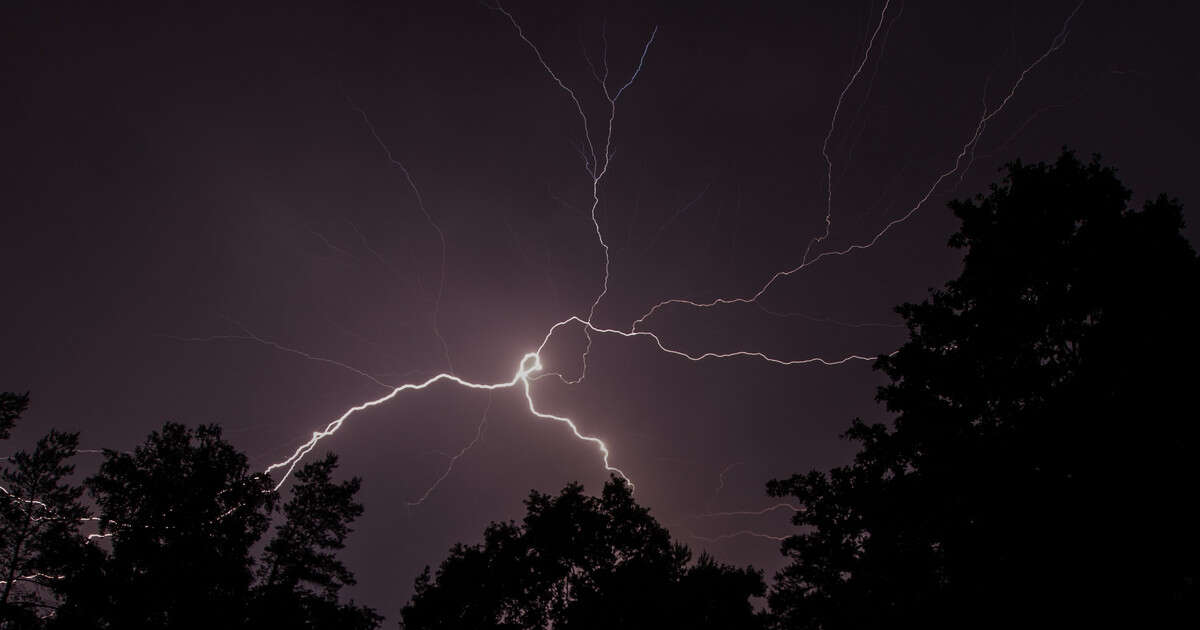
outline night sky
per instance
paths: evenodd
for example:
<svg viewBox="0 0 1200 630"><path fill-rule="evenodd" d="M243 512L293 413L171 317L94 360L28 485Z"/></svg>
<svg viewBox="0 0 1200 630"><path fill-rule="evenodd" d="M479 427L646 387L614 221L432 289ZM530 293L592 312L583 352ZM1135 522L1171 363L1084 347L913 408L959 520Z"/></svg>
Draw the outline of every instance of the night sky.
<svg viewBox="0 0 1200 630"><path fill-rule="evenodd" d="M272 10L211 3L155 3L121 10L95 3L16 2L1 9L2 143L0 390L32 391L33 407L6 448L26 446L51 427L82 431L82 449L130 449L165 421L218 424L259 470L285 457L344 410L388 391L447 371L480 384L507 382L556 321L586 313L602 286L605 259L591 221L592 181L579 150L587 146L580 115L503 14L475 1L336 3ZM592 321L596 327L625 330L656 302L750 296L775 273L799 265L810 239L823 233L832 172L832 230L809 256L866 242L917 204L1028 67L1050 48L1076 2L890 2L761 2L513 2L504 5L584 107L601 161L609 107L587 61L602 73L605 47L613 92L628 80L656 27L641 73L618 100L609 169L600 185L596 218L611 252L610 286ZM956 224L945 201L985 191L1008 160L1053 160L1065 144L1085 156L1099 151L1141 202L1161 192L1183 199L1195 242L1200 68L1192 3L1086 3L1070 20L1066 42L1035 67L922 207L869 248L827 258L775 283L755 304L664 308L641 327L687 353L755 351L785 360L887 354L906 337L894 308L957 275L961 255L945 245ZM846 463L855 448L837 438L853 418L887 419L872 397L881 380L868 361L782 366L749 357L690 361L660 352L649 339L593 334L585 381L572 386L550 377L532 383L540 410L574 418L581 432L603 439L643 503L687 545L772 572L784 563L774 539L790 532L787 509L758 516L697 516L768 507L767 479ZM360 581L351 594L394 619L424 564L437 564L455 541L476 542L489 521L520 517L530 488L553 493L573 479L596 491L607 477L599 451L559 423L531 417L519 387L487 393L444 382L357 414L318 447L339 453L344 474L362 476L365 511L343 556ZM559 328L541 356L547 370L578 378L587 340L578 324ZM421 191L428 220L401 169L392 164L363 114ZM839 95L861 63L862 71L849 86L822 156ZM99 456L80 454L80 472L94 471ZM477 436L436 489L420 499Z"/></svg>

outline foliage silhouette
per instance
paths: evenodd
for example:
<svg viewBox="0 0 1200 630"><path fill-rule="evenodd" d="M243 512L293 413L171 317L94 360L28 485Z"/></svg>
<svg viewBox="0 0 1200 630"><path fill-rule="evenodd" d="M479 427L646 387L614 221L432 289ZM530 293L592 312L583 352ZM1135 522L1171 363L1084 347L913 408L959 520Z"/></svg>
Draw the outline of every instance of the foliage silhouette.
<svg viewBox="0 0 1200 630"><path fill-rule="evenodd" d="M168 423L132 453L106 451L99 472L85 482L98 507L102 531L112 532L111 553L87 555L100 565L87 572L87 584L68 577L68 601L60 608L56 624L121 628L237 627L246 614L247 595L253 579L250 549L269 527L269 512L275 501L268 477L249 474L245 457L222 439L218 426L201 426L193 432L182 425Z"/></svg>
<svg viewBox="0 0 1200 630"><path fill-rule="evenodd" d="M66 569L74 555L71 551L81 546L77 530L82 519L89 515L80 501L83 489L67 481L75 469L68 461L77 452L78 434L52 431L37 442L32 452L19 451L9 457L0 470L0 557L0 628L6 629L38 627L40 618L53 609L55 602L52 593L53 584ZM0 436L4 437L28 406L28 396L3 393L0 397Z"/></svg>
<svg viewBox="0 0 1200 630"><path fill-rule="evenodd" d="M10 436L10 432L19 418L29 406L29 395L27 391L25 394L17 394L13 392L0 392L0 439L8 439Z"/></svg>
<svg viewBox="0 0 1200 630"><path fill-rule="evenodd" d="M341 587L355 584L354 576L333 553L343 548L353 520L362 514L364 508L354 500L362 482L357 477L337 484L331 480L338 458L330 452L325 458L306 465L296 472L291 499L282 507L286 519L264 551L259 584L255 591L251 617L271 627L308 628L368 629L377 627L383 619L369 608L339 602L338 595Z"/></svg>
<svg viewBox="0 0 1200 630"><path fill-rule="evenodd" d="M921 303L900 306L910 337L897 353L876 362L891 380L877 395L895 417L891 427L855 421L846 435L861 445L852 465L770 482L770 495L795 497L802 507L793 520L803 530L782 544L792 563L779 573L769 598L781 628L826 628L1034 626L1124 622L1163 627L1196 613L1199 522L1194 511L1197 434L1193 394L1197 372L1200 270L1194 251L1181 234L1182 212L1178 202L1160 196L1139 212L1127 209L1130 193L1097 157L1086 165L1067 151L1053 165L1013 163L989 195L949 204L962 223L949 245L966 250L962 275Z"/></svg>
<svg viewBox="0 0 1200 630"><path fill-rule="evenodd" d="M285 519L264 555L264 568L256 581L255 560L250 551L267 531L279 500L268 475L250 473L245 456L221 438L220 428L210 425L193 430L169 422L132 453L106 451L99 472L85 482L99 509L101 530L111 533L111 552L87 545L56 586L63 601L48 625L52 628L162 629L295 627L300 628L376 628L380 619L369 609L338 603L339 586L353 582L353 576L333 557L362 508L352 500L359 487L358 479L336 484L330 479L337 460L331 456L298 470L292 498L285 507ZM319 593L303 587L310 583L320 586ZM317 561L317 565L299 570L306 561Z"/></svg>
<svg viewBox="0 0 1200 630"><path fill-rule="evenodd" d="M557 497L532 492L526 502L527 513L522 523L492 523L485 531L482 545L456 544L433 577L428 568L416 579L416 593L402 612L402 627L408 630L531 628L579 629L698 628L742 629L763 627L764 617L754 611L749 598L765 594L761 573L751 568L741 569L716 563L706 554L689 567L691 552L684 545L672 544L669 533L633 500L630 487L615 476L606 484L600 497L585 496L581 484L568 484Z"/></svg>

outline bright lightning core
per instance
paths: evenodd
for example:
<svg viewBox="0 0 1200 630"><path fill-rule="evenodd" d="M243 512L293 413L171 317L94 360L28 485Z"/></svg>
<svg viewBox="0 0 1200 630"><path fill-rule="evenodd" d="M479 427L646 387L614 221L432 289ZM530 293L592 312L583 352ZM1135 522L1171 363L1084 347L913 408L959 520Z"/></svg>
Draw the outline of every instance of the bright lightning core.
<svg viewBox="0 0 1200 630"><path fill-rule="evenodd" d="M530 352L522 358L511 380L494 384L475 383L447 373L441 373L419 384L406 384L395 388L385 396L352 407L330 423L321 431L314 432L310 440L297 448L289 458L271 465L263 472L270 473L276 470L284 471L275 489L279 489L304 456L314 449L319 441L336 432L349 417L353 414L389 401L404 391L425 389L441 381L449 381L468 388L486 390L508 389L520 385L531 414L542 419L552 420L566 424L576 438L595 444L602 455L605 469L629 481L628 476L621 470L609 464L609 450L603 441L596 437L584 435L570 418L540 411L536 407L533 399L531 377L542 370L543 366L538 352Z"/></svg>

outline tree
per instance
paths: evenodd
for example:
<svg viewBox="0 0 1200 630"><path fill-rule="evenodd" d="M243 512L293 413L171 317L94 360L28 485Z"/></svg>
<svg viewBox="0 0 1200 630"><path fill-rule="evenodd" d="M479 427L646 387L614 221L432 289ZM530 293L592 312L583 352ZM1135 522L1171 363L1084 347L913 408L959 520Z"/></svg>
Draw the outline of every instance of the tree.
<svg viewBox="0 0 1200 630"><path fill-rule="evenodd" d="M68 565L72 549L82 545L77 534L81 520L88 516L88 510L79 502L83 489L67 482L75 467L67 462L77 453L78 434L52 431L37 442L32 452L19 451L8 458L0 473L0 573L0 629L36 627L38 619L55 610L51 590ZM4 437L28 405L28 395L0 394L0 431Z"/></svg>
<svg viewBox="0 0 1200 630"><path fill-rule="evenodd" d="M332 481L332 475L337 466L337 457L331 453L324 458L306 465L296 472L291 499L282 507L286 519L264 551L259 584L255 589L253 618L274 627L343 629L348 630L376 628L383 619L370 608L339 602L340 588L355 583L354 576L333 553L343 548L353 520L362 514L364 508L354 500L362 481L357 477L337 484Z"/></svg>
<svg viewBox="0 0 1200 630"><path fill-rule="evenodd" d="M769 494L795 497L802 506L793 521L806 529L782 544L792 563L779 573L769 601L784 628L835 628L1083 625L1120 620L1138 626L1164 625L1196 613L1198 560L1194 506L1197 436L1192 391L1197 373L1200 270L1195 253L1182 235L1182 212L1178 202L1160 196L1137 212L1127 208L1130 197L1113 170L1064 152L1054 165L1008 164L1006 177L985 196L949 204L962 223L949 245L966 251L961 275L921 303L900 306L910 338L896 353L875 363L891 380L877 395L895 417L891 427L856 420L846 434L861 445L852 465L770 482Z"/></svg>
<svg viewBox="0 0 1200 630"><path fill-rule="evenodd" d="M268 475L250 472L245 456L222 438L219 426L201 426L194 430L169 422L132 453L106 451L99 472L85 482L100 511L101 531L111 534L111 552L88 546L57 585L65 600L51 623L51 628L188 629L280 627L323 628L376 628L379 620L370 609L338 605L337 592L341 585L353 583L353 576L332 555L350 531L346 525L362 512L361 506L352 501L360 482L333 483L330 476L337 462L331 457L300 469L278 536L266 547L267 572L256 580L256 558L250 553L268 529L279 498ZM324 590L314 594L301 586L305 582L316 584Z"/></svg>
<svg viewBox="0 0 1200 630"><path fill-rule="evenodd" d="M18 394L11 392L0 392L0 439L8 439L12 428L20 417L29 406L29 395L27 391L25 394Z"/></svg>
<svg viewBox="0 0 1200 630"><path fill-rule="evenodd" d="M763 617L755 613L749 598L765 594L761 573L751 568L740 569L716 563L706 555L690 567L691 552L685 546L671 543L670 534L633 500L631 488L615 476L605 485L601 497L585 496L581 484L568 484L557 497L533 492L525 502L527 513L522 523L492 523L485 531L482 545L456 544L433 577L428 568L416 579L416 593L401 613L406 630L532 628L578 629L599 628L714 628L733 629L762 627Z"/></svg>
<svg viewBox="0 0 1200 630"><path fill-rule="evenodd" d="M130 454L107 450L98 473L85 481L99 509L101 531L111 532L112 552L96 558L101 564L84 573L93 580L68 579L71 595L58 616L57 624L105 628L186 628L239 627L246 614L246 595L253 579L250 549L268 528L268 513L275 501L268 476L249 473L245 457L222 439L218 426L202 426L194 431L170 422Z"/></svg>

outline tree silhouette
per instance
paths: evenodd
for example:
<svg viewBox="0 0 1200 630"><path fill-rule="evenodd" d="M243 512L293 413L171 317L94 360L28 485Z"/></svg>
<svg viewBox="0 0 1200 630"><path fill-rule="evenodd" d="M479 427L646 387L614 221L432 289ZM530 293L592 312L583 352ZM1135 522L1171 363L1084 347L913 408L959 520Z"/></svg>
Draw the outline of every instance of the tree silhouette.
<svg viewBox="0 0 1200 630"><path fill-rule="evenodd" d="M672 544L669 533L633 500L630 487L615 476L606 484L600 497L585 496L581 484L568 484L557 497L533 492L526 501L527 514L522 523L492 523L485 531L483 544L454 546L433 577L428 568L417 578L414 599L402 610L402 627L409 630L531 628L579 629L602 628L710 628L737 629L762 627L763 617L755 613L749 599L766 592L761 574L752 568L740 569L716 563L705 554L690 567L691 552L684 545Z"/></svg>
<svg viewBox="0 0 1200 630"><path fill-rule="evenodd" d="M99 509L102 531L113 532L111 553L92 558L102 565L87 573L88 583L67 579L71 594L57 616L57 624L109 628L164 628L239 627L246 614L246 598L253 578L250 548L268 528L268 513L275 500L268 477L249 473L245 457L224 440L217 426L202 426L194 431L170 422L130 454L107 450L98 473L86 481Z"/></svg>
<svg viewBox="0 0 1200 630"><path fill-rule="evenodd" d="M341 587L355 584L354 576L333 553L343 548L352 521L362 514L364 508L354 500L362 482L357 478L339 483L332 482L332 475L337 466L337 457L331 453L324 458L306 465L295 473L296 484L292 488L292 498L282 507L286 519L264 551L259 584L255 589L253 618L269 627L344 629L348 630L376 628L383 619L372 610L351 603L341 604L338 598Z"/></svg>
<svg viewBox="0 0 1200 630"><path fill-rule="evenodd" d="M353 582L353 577L332 555L350 531L347 526L363 509L352 500L360 485L357 480L336 484L330 478L337 461L332 456L300 469L277 536L266 548L264 568L256 579L256 561L251 551L266 532L279 500L269 476L249 472L246 457L222 438L219 426L202 426L194 430L169 422L132 453L106 451L99 472L85 482L99 509L102 531L111 534L111 552L92 545L82 550L56 587L64 599L48 626L56 628L185 629L289 627L302 628L376 628L380 619L369 609L337 603L339 586ZM321 592L306 590L304 583L317 584Z"/></svg>
<svg viewBox="0 0 1200 630"><path fill-rule="evenodd" d="M770 495L796 497L802 508L793 521L805 529L782 544L792 563L779 573L769 601L783 628L824 628L1034 626L1124 622L1139 626L1168 626L1196 613L1199 522L1195 515L1197 427L1194 418L1200 264L1183 236L1180 204L1161 196L1139 212L1126 208L1131 194L1097 158L1085 165L1067 151L1053 165L1013 163L989 195L949 204L962 223L949 245L966 250L962 274L924 302L900 306L910 337L897 353L876 362L891 380L877 396L895 416L892 427L855 421L846 435L862 445L852 465L770 482Z"/></svg>
<svg viewBox="0 0 1200 630"><path fill-rule="evenodd" d="M12 428L20 417L29 406L29 396L28 392L24 394L17 394L13 392L0 392L0 439L8 439Z"/></svg>
<svg viewBox="0 0 1200 630"><path fill-rule="evenodd" d="M19 451L9 457L0 471L0 593L0 629L36 627L39 619L55 608L52 590L73 555L68 551L81 545L77 532L81 520L89 515L80 500L83 490L67 481L75 469L68 461L77 452L78 434L52 431L37 442L32 452ZM0 394L0 431L4 438L28 405L28 395Z"/></svg>

